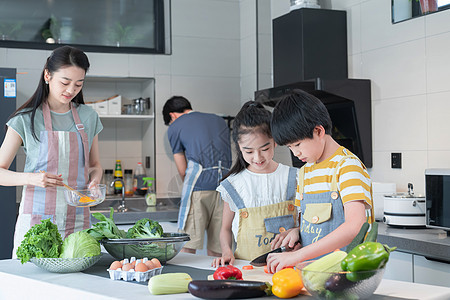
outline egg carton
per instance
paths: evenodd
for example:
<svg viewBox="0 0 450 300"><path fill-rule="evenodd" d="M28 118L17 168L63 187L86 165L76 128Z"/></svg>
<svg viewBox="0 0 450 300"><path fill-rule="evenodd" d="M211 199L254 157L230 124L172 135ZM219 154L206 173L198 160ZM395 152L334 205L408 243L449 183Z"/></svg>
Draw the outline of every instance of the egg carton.
<svg viewBox="0 0 450 300"><path fill-rule="evenodd" d="M109 273L110 279L115 280L133 281L134 280L138 282L142 282L147 281L153 276L158 275L162 273L163 266L153 269L143 272L139 272L132 269L128 271L124 271L120 268L116 270L106 269ZM131 263L135 260L137 265L142 260L136 260L133 256L129 262ZM142 261L144 263L149 259L147 258L143 258ZM124 264L128 263L128 259L124 259Z"/></svg>

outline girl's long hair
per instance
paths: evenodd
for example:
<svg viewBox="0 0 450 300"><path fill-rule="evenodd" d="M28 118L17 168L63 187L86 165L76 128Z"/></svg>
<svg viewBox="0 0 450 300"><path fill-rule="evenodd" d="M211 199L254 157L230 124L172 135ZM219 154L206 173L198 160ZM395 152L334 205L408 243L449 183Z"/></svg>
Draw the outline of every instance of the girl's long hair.
<svg viewBox="0 0 450 300"><path fill-rule="evenodd" d="M42 103L47 101L49 93L49 86L45 82L44 74L46 70L52 75L63 67L75 66L84 69L86 74L90 66L88 58L84 52L76 48L69 46L64 46L55 49L47 59L42 72L40 78L37 88L32 96L10 116L8 120L20 114L31 113L31 127L32 135L35 140L39 140L35 132L34 120L35 118L36 110ZM81 89L80 92L71 100L76 104L84 104L84 99Z"/></svg>
<svg viewBox="0 0 450 300"><path fill-rule="evenodd" d="M233 121L232 136L235 146L237 157L237 159L228 173L223 179L224 179L233 174L237 174L247 168L249 164L244 159L239 146L239 141L242 135L254 133L261 133L266 135L267 137L272 138L271 130L270 129L271 113L265 109L263 105L254 101L247 101L242 107Z"/></svg>

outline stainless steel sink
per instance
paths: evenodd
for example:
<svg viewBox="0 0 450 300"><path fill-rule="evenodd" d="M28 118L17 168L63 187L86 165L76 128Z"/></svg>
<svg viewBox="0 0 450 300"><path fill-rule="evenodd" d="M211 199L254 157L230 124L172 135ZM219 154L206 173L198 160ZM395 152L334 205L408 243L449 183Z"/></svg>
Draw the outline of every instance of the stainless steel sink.
<svg viewBox="0 0 450 300"><path fill-rule="evenodd" d="M126 211L119 210L119 206L121 205L121 198L117 197L107 197L104 202L90 208L91 213L101 213L108 217L110 216L110 208L113 207L113 216L115 224L133 224L138 220L145 217L158 221L177 221L180 199L162 198L157 198L157 206L147 206L144 197L129 197L125 198L125 203ZM91 216L91 221L95 224L98 220Z"/></svg>

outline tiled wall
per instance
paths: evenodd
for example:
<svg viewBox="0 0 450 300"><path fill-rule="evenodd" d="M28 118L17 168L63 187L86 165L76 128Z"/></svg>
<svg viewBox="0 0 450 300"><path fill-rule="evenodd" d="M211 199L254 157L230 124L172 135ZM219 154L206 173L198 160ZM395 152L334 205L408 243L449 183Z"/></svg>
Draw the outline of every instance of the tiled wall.
<svg viewBox="0 0 450 300"><path fill-rule="evenodd" d="M417 194L424 192L424 169L429 168L450 168L450 125L448 114L450 110L450 48L450 10L395 24L391 23L390 0L332 0L318 2L325 8L348 10L348 28L349 76L353 78L367 78L372 80L373 142L374 166L370 171L373 180L381 182L396 182L398 191L405 191L408 182L413 182ZM90 75L155 77L155 81L157 190L160 197L164 197L180 193L180 183L172 158L160 112L166 99L175 94L182 94L192 101L195 110L234 115L242 103L252 98L254 89L269 87L271 63L263 52L271 48L270 35L264 28L255 29L266 12L267 0L258 1L259 14L255 13L256 3L252 0L172 0L172 55L140 55L88 53L92 66ZM48 51L13 49L0 48L0 65L18 68L18 96L19 104L24 102L33 92ZM271 19L289 12L289 0L270 0ZM390 169L390 152L402 152L402 169ZM139 160L142 153L128 153L130 168L134 168L134 159ZM134 145L126 150L140 149L139 145ZM23 159L23 154L18 156L19 164Z"/></svg>
<svg viewBox="0 0 450 300"><path fill-rule="evenodd" d="M91 64L90 76L106 76L155 77L155 104L156 116L155 120L156 134L154 141L143 141L139 139L141 129L133 127L135 123L106 121L105 137L100 136L100 152L105 154L102 163L104 168L113 168L115 156L123 161L123 168L134 168L135 164L142 159L142 143L155 143L156 151L156 178L158 197L179 195L182 187L167 140L167 128L163 122L161 113L162 107L166 100L173 95L183 95L190 100L195 110L206 112L212 112L224 115L234 115L240 106L240 4L238 0L171 0L172 14L172 55L149 55L88 53ZM50 51L0 48L0 66L17 68L18 76L18 105L24 103L34 92L45 61ZM18 167L23 169L24 155L22 151L18 156Z"/></svg>
<svg viewBox="0 0 450 300"><path fill-rule="evenodd" d="M391 0L333 0L319 2L325 9L347 10L349 67L349 77L370 79L372 83L373 167L369 171L374 182L396 182L398 191L406 192L409 181L414 184L416 194L425 192L425 179L424 172L426 168L450 168L450 14L449 10L395 24L391 23ZM289 0L272 0L272 19L289 12ZM390 157L392 152L402 152L402 169L392 169Z"/></svg>
<svg viewBox="0 0 450 300"><path fill-rule="evenodd" d="M425 179L424 172L426 168L450 168L450 113L450 11L448 10L395 24L391 24L391 0L352 1L351 0L332 0L333 9L345 9L348 13L349 43L349 73L351 77L372 79L373 152L374 162L370 173L374 181L387 182L396 182L398 191L406 191L408 181L414 184L416 193L425 193ZM392 169L390 159L391 152L402 152L402 169Z"/></svg>

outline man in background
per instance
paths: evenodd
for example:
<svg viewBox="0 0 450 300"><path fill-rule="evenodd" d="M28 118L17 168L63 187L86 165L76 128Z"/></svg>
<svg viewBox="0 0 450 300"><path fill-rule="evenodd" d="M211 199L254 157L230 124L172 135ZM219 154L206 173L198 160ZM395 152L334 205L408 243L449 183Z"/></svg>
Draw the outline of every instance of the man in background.
<svg viewBox="0 0 450 300"><path fill-rule="evenodd" d="M224 119L214 114L193 111L191 104L187 99L181 96L174 96L167 100L163 108L163 116L165 124L169 126L168 136L177 169L183 181L183 185L178 222L178 230L190 234L190 241L186 243L182 251L192 253L203 248L205 229L207 233L207 255L212 256L221 256L221 251L219 238L222 220L222 212L223 204L216 189L223 175L228 172L231 165L230 131Z"/></svg>

